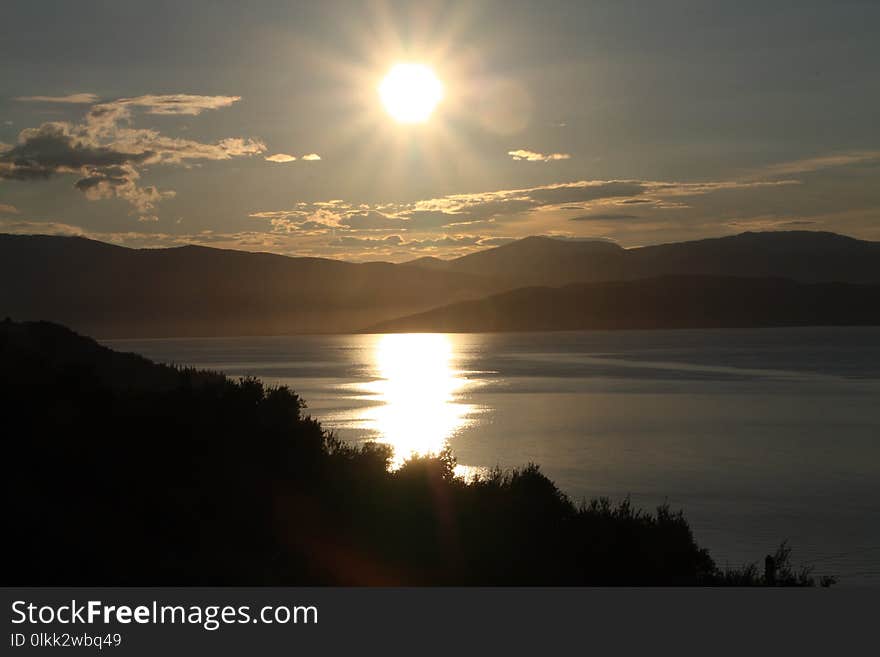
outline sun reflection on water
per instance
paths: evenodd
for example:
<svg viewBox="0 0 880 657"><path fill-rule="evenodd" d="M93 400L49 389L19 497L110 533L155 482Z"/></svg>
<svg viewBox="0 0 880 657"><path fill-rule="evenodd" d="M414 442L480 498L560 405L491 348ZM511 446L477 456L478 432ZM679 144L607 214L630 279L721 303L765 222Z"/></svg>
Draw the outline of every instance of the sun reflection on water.
<svg viewBox="0 0 880 657"><path fill-rule="evenodd" d="M446 447L450 438L469 424L471 415L477 411L476 407L459 402L460 392L470 383L464 373L457 369L452 339L444 334L389 334L377 336L373 356L377 378L361 387L376 404L360 411L360 424L375 431L377 441L391 445L393 449L392 469L399 468L406 459L414 455L436 454Z"/></svg>

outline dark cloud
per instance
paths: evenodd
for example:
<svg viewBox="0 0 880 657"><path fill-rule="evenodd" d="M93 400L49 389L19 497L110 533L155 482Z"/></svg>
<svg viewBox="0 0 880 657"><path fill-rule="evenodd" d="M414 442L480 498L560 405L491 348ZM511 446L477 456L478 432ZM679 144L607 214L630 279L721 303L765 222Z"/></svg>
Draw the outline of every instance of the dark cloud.
<svg viewBox="0 0 880 657"><path fill-rule="evenodd" d="M535 204L550 205L591 201L604 198L627 197L638 196L646 190L641 183L631 182L608 182L604 183L585 185L570 185L554 187L538 188L529 191L528 196Z"/></svg>
<svg viewBox="0 0 880 657"><path fill-rule="evenodd" d="M240 97L176 94L143 96L97 104L90 108L82 123L52 122L22 130L15 145L0 150L0 179L21 181L42 180L61 174L79 174L73 186L91 200L116 197L128 201L141 213L152 210L156 203L175 194L171 191L162 192L154 187L139 187L140 166L151 164L179 164L189 160L221 160L265 152L265 145L256 139L226 138L212 144L165 136L154 130L130 128L131 107L139 107L153 114L197 115L206 110L227 107ZM66 97L56 102L88 102L86 95L78 95L76 101Z"/></svg>
<svg viewBox="0 0 880 657"><path fill-rule="evenodd" d="M129 167L119 166L110 166L99 170L93 171L91 174L76 181L74 187L83 192L87 192L98 187L102 184L112 185L116 186L126 184L131 178L132 171Z"/></svg>
<svg viewBox="0 0 880 657"><path fill-rule="evenodd" d="M88 167L98 168L140 163L152 156L153 152L131 153L120 152L109 147L92 145L71 134L70 125L61 123L46 123L38 128L23 130L17 144L0 155L0 178L15 180L45 179L55 174L76 172Z"/></svg>

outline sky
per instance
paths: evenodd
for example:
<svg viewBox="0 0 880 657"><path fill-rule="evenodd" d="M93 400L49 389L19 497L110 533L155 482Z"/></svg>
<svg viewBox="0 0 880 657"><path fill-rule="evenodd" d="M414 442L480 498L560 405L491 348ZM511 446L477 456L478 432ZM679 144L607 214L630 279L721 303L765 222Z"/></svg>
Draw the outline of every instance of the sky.
<svg viewBox="0 0 880 657"><path fill-rule="evenodd" d="M531 235L613 240L626 247L727 235L750 230L825 230L880 241L880 38L880 3L869 1L657 1L600 0L367 2L91 1L4 0L0 32L0 232L74 234L138 248L188 244L346 259L401 261L428 255L448 258ZM378 92L385 74L401 61L429 66L442 84L443 97L424 124L401 124L387 111Z"/></svg>

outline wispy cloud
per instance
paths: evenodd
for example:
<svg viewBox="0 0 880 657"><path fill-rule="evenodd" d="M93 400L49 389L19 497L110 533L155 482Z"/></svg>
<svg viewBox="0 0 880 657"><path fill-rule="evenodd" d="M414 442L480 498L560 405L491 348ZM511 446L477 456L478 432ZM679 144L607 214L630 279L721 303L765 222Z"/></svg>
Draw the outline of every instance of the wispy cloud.
<svg viewBox="0 0 880 657"><path fill-rule="evenodd" d="M548 162L571 159L571 155L567 153L552 153L546 154L525 149L509 150L508 154L514 161L543 162Z"/></svg>
<svg viewBox="0 0 880 657"><path fill-rule="evenodd" d="M19 214L19 210L13 205L0 203L0 214Z"/></svg>
<svg viewBox="0 0 880 657"><path fill-rule="evenodd" d="M0 217L0 232L12 234L29 234L52 235L79 236L84 235L85 231L80 227L60 222L55 222L51 221L43 222L34 221L23 219L10 219Z"/></svg>
<svg viewBox="0 0 880 657"><path fill-rule="evenodd" d="M341 200L313 203L300 203L289 209L252 212L250 218L269 220L277 231L361 231L430 232L503 221L507 217L549 210L586 210L593 208L600 211L574 219L578 221L631 218L635 215L607 212L609 202L622 205L634 201L665 209L682 207L681 199L723 191L785 186L798 183L791 180L757 181L715 181L694 183L638 180L587 180L568 183L560 183L520 189L451 195L403 204L356 205Z"/></svg>
<svg viewBox="0 0 880 657"><path fill-rule="evenodd" d="M746 219L738 219L727 221L725 225L736 230L760 231L767 230L801 230L816 226L821 225L821 221L809 219L785 218L770 216L759 216Z"/></svg>
<svg viewBox="0 0 880 657"><path fill-rule="evenodd" d="M598 214L576 216L569 219L569 221L581 222L598 221L606 221L627 220L638 219L640 216L628 214L596 213Z"/></svg>
<svg viewBox="0 0 880 657"><path fill-rule="evenodd" d="M103 104L102 107L108 108L127 107L140 107L145 109L146 113L157 115L197 115L207 110L213 110L228 107L242 99L240 96L210 96L187 94L167 94L163 95L145 95L136 97L120 99Z"/></svg>
<svg viewBox="0 0 880 657"><path fill-rule="evenodd" d="M775 164L760 168L755 173L759 175L771 176L790 175L813 172L829 168L871 163L880 163L880 151L848 151L850 152L835 153Z"/></svg>
<svg viewBox="0 0 880 657"><path fill-rule="evenodd" d="M78 93L65 96L23 96L14 98L15 101L29 102L58 103L63 104L92 104L98 101L99 97L95 94L89 93Z"/></svg>
<svg viewBox="0 0 880 657"><path fill-rule="evenodd" d="M438 249L469 247L487 248L511 242L515 238L460 234L443 234L438 236L426 238L410 238L397 234L393 234L382 237L368 237L342 236L331 240L330 245L335 246L357 247L361 249L385 249L389 247L395 247L415 251L434 251Z"/></svg>

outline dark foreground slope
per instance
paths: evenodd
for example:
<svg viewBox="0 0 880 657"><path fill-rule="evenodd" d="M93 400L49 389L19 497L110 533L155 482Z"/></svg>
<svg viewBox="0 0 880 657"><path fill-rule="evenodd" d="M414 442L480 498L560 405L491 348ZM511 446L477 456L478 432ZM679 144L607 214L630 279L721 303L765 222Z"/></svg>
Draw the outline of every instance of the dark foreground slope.
<svg viewBox="0 0 880 657"><path fill-rule="evenodd" d="M357 264L321 258L294 258L265 253L253 253L192 246L166 249L130 249L76 237L0 235L0 315L21 319L57 321L100 337L139 337L291 334L305 332L349 332L367 324L458 300L480 296L501 289L471 275L383 263Z"/></svg>
<svg viewBox="0 0 880 657"><path fill-rule="evenodd" d="M569 285L557 288L543 287L523 288L477 300L458 303L375 325L365 330L372 332L474 332L606 329L714 328L837 325L880 325L880 286L827 283L804 284L782 279L740 278L693 276L674 276L643 280Z"/></svg>
<svg viewBox="0 0 880 657"><path fill-rule="evenodd" d="M731 574L718 572L707 552L696 545L685 518L662 507L654 514L639 513L627 504L614 508L602 501L578 509L535 467L494 475L470 485L453 478L449 456L411 461L395 474L386 471L388 452L375 444L356 449L341 445L302 412L303 402L287 388L265 388L256 380L231 381L222 376L160 366L136 356L112 352L55 324L0 322L0 381L6 497L3 581L6 585L197 584L664 584L764 583L753 568ZM812 583L784 566L784 552L776 583Z"/></svg>

